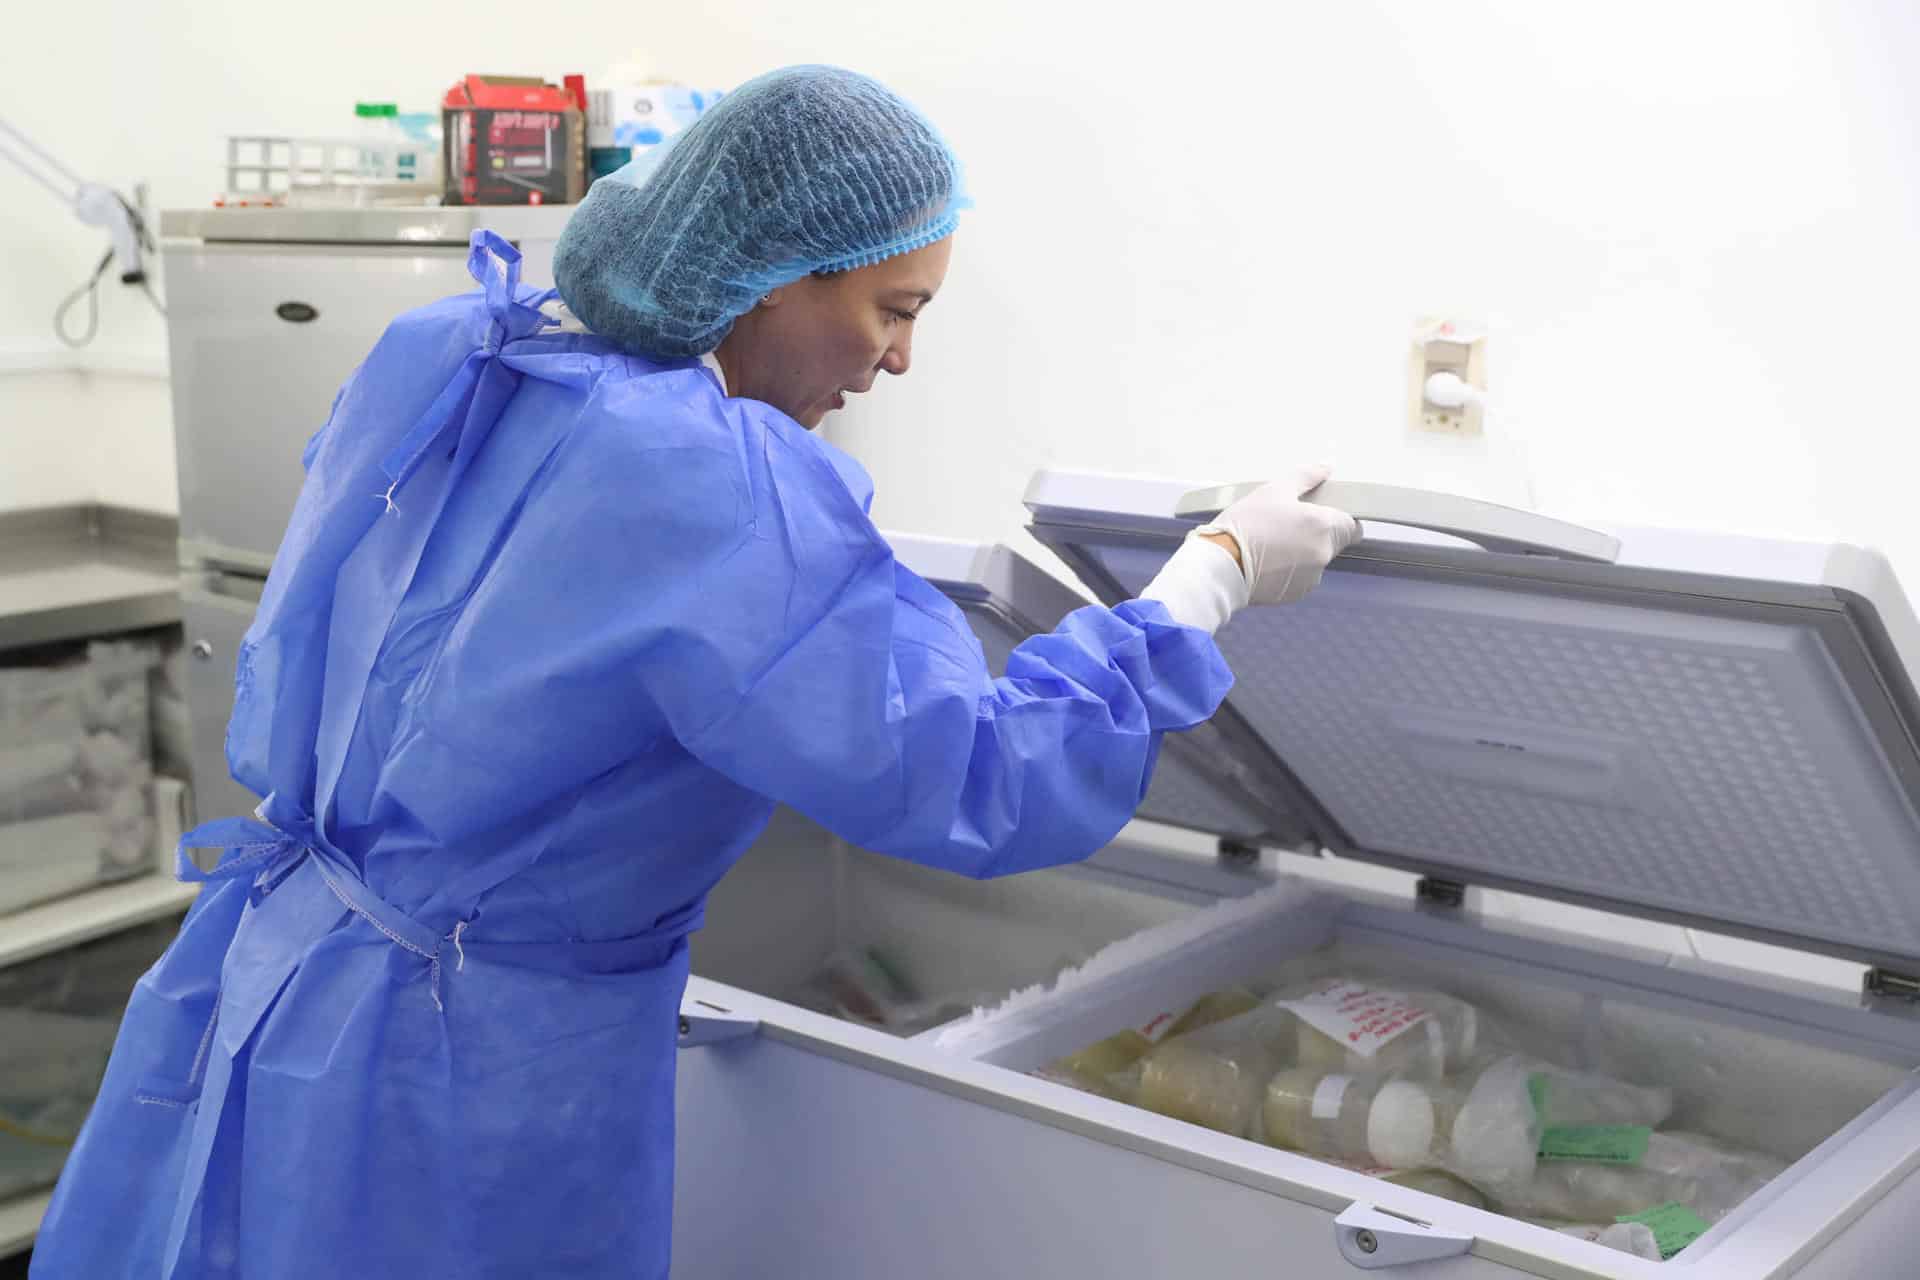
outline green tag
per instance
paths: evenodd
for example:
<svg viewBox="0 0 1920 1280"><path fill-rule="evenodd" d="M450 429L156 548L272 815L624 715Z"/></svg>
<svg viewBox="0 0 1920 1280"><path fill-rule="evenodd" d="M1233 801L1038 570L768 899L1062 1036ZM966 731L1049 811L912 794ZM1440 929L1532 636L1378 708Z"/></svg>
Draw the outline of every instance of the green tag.
<svg viewBox="0 0 1920 1280"><path fill-rule="evenodd" d="M1550 1077L1543 1073L1533 1073L1528 1076L1528 1090L1537 1123L1544 1127L1550 1082Z"/></svg>
<svg viewBox="0 0 1920 1280"><path fill-rule="evenodd" d="M1551 1161L1586 1161L1619 1164L1638 1164L1644 1159L1652 1130L1645 1126L1607 1125L1549 1128L1544 1131L1538 1152L1540 1159Z"/></svg>
<svg viewBox="0 0 1920 1280"><path fill-rule="evenodd" d="M1646 1225L1652 1230L1663 1260L1670 1259L1708 1230L1709 1225L1686 1206L1675 1202L1634 1215L1616 1218L1617 1223L1638 1223Z"/></svg>

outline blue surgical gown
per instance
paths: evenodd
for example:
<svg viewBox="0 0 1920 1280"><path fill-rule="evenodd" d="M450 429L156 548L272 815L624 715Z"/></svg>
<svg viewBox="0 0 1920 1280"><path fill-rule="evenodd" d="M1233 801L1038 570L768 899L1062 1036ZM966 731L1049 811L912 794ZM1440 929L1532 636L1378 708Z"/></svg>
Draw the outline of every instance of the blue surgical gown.
<svg viewBox="0 0 1920 1280"><path fill-rule="evenodd" d="M590 336L555 332L508 244L482 233L470 257L483 289L400 317L353 375L308 451L308 475L239 660L227 750L234 777L265 797L256 818L217 820L185 841L203 852L182 874L208 880L173 946L136 987L101 1093L55 1196L33 1265L35 1277L662 1277L668 1272L676 1025L688 945L707 893L783 802L862 846L978 877L1081 859L1123 826L1147 787L1160 733L1207 719L1231 681L1213 641L1148 602L1082 610L1021 646L997 681L955 606L895 560L867 515L871 486L857 464L764 404L728 397L696 362L648 363Z"/></svg>

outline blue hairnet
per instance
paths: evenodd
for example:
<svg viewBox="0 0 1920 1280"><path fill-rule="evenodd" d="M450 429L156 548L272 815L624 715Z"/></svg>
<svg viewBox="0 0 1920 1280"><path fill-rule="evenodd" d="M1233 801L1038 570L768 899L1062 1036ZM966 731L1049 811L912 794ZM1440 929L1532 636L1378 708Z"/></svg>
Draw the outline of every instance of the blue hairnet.
<svg viewBox="0 0 1920 1280"><path fill-rule="evenodd" d="M830 66L795 66L763 75L731 93L669 144L596 183L565 229L555 255L555 283L572 312L596 333L628 350L656 356L689 357L712 351L764 293L810 274L850 270L923 247L951 235L966 199L957 160L929 122L909 105L870 78Z"/></svg>

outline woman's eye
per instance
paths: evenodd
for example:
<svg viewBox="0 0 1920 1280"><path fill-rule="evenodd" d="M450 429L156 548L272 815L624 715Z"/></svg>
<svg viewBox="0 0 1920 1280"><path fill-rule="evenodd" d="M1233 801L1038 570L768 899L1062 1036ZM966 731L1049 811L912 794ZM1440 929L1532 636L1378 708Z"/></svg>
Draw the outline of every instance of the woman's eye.
<svg viewBox="0 0 1920 1280"><path fill-rule="evenodd" d="M911 323L917 319L917 314L897 310L890 313L890 320L896 319Z"/></svg>

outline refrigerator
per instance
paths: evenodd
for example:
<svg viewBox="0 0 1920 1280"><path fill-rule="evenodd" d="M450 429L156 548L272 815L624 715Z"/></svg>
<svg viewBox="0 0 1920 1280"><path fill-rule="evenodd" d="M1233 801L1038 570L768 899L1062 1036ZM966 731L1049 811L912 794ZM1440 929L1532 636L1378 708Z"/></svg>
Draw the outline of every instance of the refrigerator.
<svg viewBox="0 0 1920 1280"><path fill-rule="evenodd" d="M492 228L521 248L525 282L550 287L553 248L571 209L551 206L484 208L222 208L165 211L159 226L167 285L171 384L179 490L179 568L193 742L194 808L200 820L251 813L259 799L230 779L223 752L235 659L303 480L302 449L327 418L336 392L396 315L476 286L467 271L468 239L475 229Z"/></svg>
<svg viewBox="0 0 1920 1280"><path fill-rule="evenodd" d="M1444 496L1345 484L1320 496L1363 517L1364 536L1300 605L1242 612L1218 636L1238 682L1206 733L1176 763L1201 778L1170 822L1138 824L1082 865L977 886L868 857L800 824L773 833L715 894L682 1013L674 1275L1346 1277L1377 1270L1415 1280L1689 1276L1726 1280L1908 1276L1920 1168L1920 746L1920 625L1884 558L1857 547L1644 529L1592 530ZM1761 1152L1779 1172L1668 1261L1652 1261L1235 1133L1200 1126L1035 1074L1060 1057L1217 990L1258 979L1314 980L1362 966L1451 993L1501 1015L1576 1069L1604 1059L1673 1090L1676 1125ZM1052 472L1033 479L1030 530L1106 602L1137 595L1192 527L1235 495L1180 482ZM1070 956L1070 966L946 1024L899 1036L794 1000L782 989L828 942L886 945L891 962L949 988L1011 987ZM962 605L993 661L1086 599L1000 547L957 548L900 540L899 550Z"/></svg>

